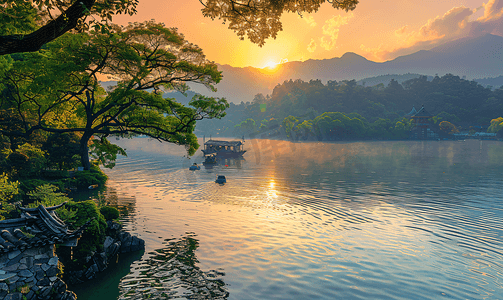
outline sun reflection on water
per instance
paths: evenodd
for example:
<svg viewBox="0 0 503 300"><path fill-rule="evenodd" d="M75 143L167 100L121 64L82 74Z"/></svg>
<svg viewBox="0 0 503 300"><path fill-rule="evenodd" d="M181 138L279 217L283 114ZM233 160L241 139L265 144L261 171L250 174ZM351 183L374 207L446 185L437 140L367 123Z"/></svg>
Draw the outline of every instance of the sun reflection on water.
<svg viewBox="0 0 503 300"><path fill-rule="evenodd" d="M497 167L501 167L502 147L495 144L479 149L479 143L466 142L459 146L452 143L420 142L293 143L286 141L255 141L238 168L217 166L213 169L190 173L181 161L156 149L158 160L151 152L148 160L140 153L118 162L116 169L110 171L110 184L118 190L126 190L135 203L136 214L125 225L147 240L147 247L152 250L161 248L163 239L182 236L189 230L197 234L199 243L197 254L201 271L221 268L225 271L231 299L280 299L288 295L293 299L335 299L374 298L397 299L408 295L412 298L435 298L441 292L452 298L477 299L482 292L496 299L503 287L498 279L503 270L499 261L503 260L500 224L503 220L499 183L503 180ZM228 180L225 186L215 185L214 180L215 173L223 173Z"/></svg>

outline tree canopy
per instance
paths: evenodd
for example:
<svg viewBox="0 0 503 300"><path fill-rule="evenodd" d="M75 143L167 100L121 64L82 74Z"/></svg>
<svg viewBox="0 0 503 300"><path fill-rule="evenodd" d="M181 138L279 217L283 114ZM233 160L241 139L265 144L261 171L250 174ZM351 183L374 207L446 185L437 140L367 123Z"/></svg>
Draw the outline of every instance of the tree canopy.
<svg viewBox="0 0 503 300"><path fill-rule="evenodd" d="M439 77L434 77L429 81L425 75L410 79L400 84L395 80L391 80L387 87L382 84L371 86L358 85L355 80L329 81L325 84L318 80L289 80L277 85L270 95L257 94L252 101L235 105L231 103L227 116L220 120L204 120L198 128L200 135L218 131L221 135L236 136L250 132L236 132L232 128L243 120L249 119L257 121L257 132L270 132L270 119L280 120L284 135L303 133L305 136L321 134L320 128L329 128L327 121L336 129L331 134L338 138L351 138L336 121L332 124L333 120L320 121L323 126L316 128L314 119L325 112L339 112L349 116L353 113L359 114L371 124L376 138L395 138L403 135L394 129L409 127L403 121L403 117L410 112L413 106L419 108L423 103L427 110L435 115L432 119L433 123L439 126L443 122L443 130L447 135L471 126L487 126L491 120L491 132L496 132L501 129L503 122L495 117L503 115L503 87L492 90L474 82L449 74ZM298 118L293 128L289 122L282 123L289 115ZM347 120L336 118L345 124Z"/></svg>
<svg viewBox="0 0 503 300"><path fill-rule="evenodd" d="M204 16L213 19L217 18L229 23L228 28L232 30L242 39L246 37L252 42L262 46L264 45L267 38L276 38L278 32L282 30L282 24L280 19L283 12L294 12L299 14L316 12L323 3L328 2L325 0L311 0L307 1L301 0L199 0L205 6L202 10ZM348 11L355 9L359 1L357 0L335 0L330 2L334 8Z"/></svg>
<svg viewBox="0 0 503 300"><path fill-rule="evenodd" d="M2 0L0 4L0 55L22 52L37 51L45 44L73 29L80 31L86 30L92 27L96 29L103 28L112 20L112 15L126 13L131 15L135 13L138 0L36 0L32 1Z"/></svg>
<svg viewBox="0 0 503 300"><path fill-rule="evenodd" d="M37 51L45 44L59 37L70 30L85 31L91 28L107 31L115 14L135 14L139 0L38 0L30 1L8 0L0 0L0 55L16 53ZM203 6L202 11L203 15L212 19L219 19L229 23L229 29L233 30L242 40L246 35L250 41L262 46L269 37L275 38L278 32L282 30L280 18L283 12L311 13L317 11L326 0L312 0L306 1L290 0L199 0ZM359 0L333 0L332 5L336 9L353 10L356 6Z"/></svg>
<svg viewBox="0 0 503 300"><path fill-rule="evenodd" d="M67 133L74 132L80 134L80 153L84 167L89 170L88 143L94 135L95 148L100 154L104 148L116 153L121 152L120 148L111 148L104 138L109 135L145 135L159 140L185 145L191 156L198 146L196 137L193 133L196 119L222 117L228 105L225 99L216 99L195 95L187 107L171 99L162 98L162 91L175 90L185 92L188 88L185 82L199 83L211 88L221 80L221 74L214 63L207 61L201 49L185 40L176 30L153 22L143 22L124 27L112 26L110 32L103 33L93 30L86 33L66 35L48 44L47 49L37 52L23 54L21 58L15 61L11 72L4 74L0 90L4 95L0 108L9 109L22 125L14 127L0 123L0 132L7 136L26 137L40 130L55 133ZM106 92L99 84L98 74L111 76L118 81L116 86Z"/></svg>

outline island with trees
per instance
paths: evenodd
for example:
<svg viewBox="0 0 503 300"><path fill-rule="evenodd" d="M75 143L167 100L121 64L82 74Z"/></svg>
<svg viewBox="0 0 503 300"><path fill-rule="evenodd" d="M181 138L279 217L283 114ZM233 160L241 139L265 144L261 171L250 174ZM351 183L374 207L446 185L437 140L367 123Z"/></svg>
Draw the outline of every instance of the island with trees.
<svg viewBox="0 0 503 300"><path fill-rule="evenodd" d="M219 120L202 120L196 130L200 135L218 134L222 136L233 136L240 137L244 135L301 140L408 139L413 126L410 113L413 108L418 110L424 105L432 115L431 122L436 131L450 136L461 131L471 132L487 130L493 120L503 114L503 87L493 89L451 74L447 74L441 77L437 76L430 80L425 76L419 76L405 81L401 84L392 79L387 87L382 84L371 86L358 85L355 80L329 81L325 84L318 80L305 81L299 80L290 80L277 85L270 95L257 94L251 102L236 104L230 103L227 116ZM494 133L498 132L501 128L494 124L489 130Z"/></svg>

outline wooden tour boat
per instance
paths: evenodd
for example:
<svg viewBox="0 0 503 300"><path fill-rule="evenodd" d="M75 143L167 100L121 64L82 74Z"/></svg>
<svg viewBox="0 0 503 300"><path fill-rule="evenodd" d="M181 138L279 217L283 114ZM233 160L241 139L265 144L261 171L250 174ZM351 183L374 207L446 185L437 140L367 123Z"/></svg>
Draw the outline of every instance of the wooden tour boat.
<svg viewBox="0 0 503 300"><path fill-rule="evenodd" d="M209 155L214 154L218 157L240 157L247 151L243 149L244 141L227 141L211 140L211 139L204 143L204 149L201 151L204 153L205 157Z"/></svg>

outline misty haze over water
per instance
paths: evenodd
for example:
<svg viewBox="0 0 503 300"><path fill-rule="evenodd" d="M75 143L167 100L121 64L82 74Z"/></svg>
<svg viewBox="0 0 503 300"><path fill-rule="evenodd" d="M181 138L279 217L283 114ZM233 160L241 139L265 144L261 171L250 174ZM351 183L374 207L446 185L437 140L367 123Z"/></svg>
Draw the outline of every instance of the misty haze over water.
<svg viewBox="0 0 503 300"><path fill-rule="evenodd" d="M105 170L109 176L107 195L109 202L131 211L123 221L126 228L146 241L146 251L142 258L131 265L131 275L115 277L120 288L113 292L124 297L130 289L143 289L145 294L154 290L176 297L202 296L208 290L230 299L503 299L501 275L503 256L503 197L501 192L503 159L503 143L494 141L422 141L326 143L291 143L287 141L252 140L245 142L247 153L242 161L230 160L213 168L193 172L187 169L193 162L202 163L200 153L190 159L184 158L184 149L143 139L117 141L128 150L128 157L120 158L114 170ZM87 289L77 290L79 299L100 299L95 295L101 295L99 283L90 283ZM228 181L224 186L214 183L216 174L225 175ZM196 280L182 274L188 269Z"/></svg>

